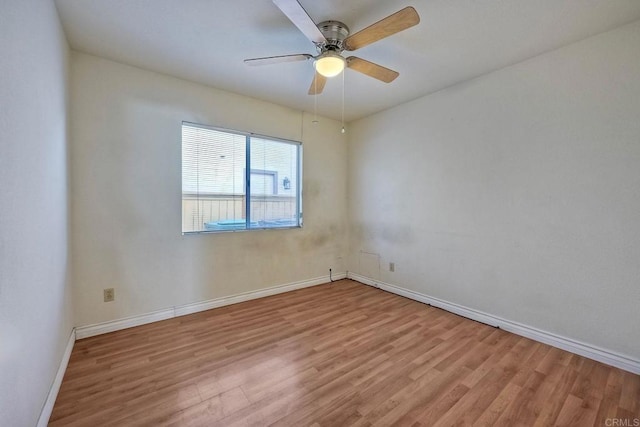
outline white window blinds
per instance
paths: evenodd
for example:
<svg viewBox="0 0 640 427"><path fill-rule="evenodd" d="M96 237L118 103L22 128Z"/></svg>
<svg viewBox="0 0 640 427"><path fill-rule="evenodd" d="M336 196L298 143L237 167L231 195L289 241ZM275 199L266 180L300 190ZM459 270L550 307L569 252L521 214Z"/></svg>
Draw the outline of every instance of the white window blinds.
<svg viewBox="0 0 640 427"><path fill-rule="evenodd" d="M228 231L253 229L300 227L301 223L301 147L299 143L203 126L184 122L182 128L182 229L184 233L208 231Z"/></svg>

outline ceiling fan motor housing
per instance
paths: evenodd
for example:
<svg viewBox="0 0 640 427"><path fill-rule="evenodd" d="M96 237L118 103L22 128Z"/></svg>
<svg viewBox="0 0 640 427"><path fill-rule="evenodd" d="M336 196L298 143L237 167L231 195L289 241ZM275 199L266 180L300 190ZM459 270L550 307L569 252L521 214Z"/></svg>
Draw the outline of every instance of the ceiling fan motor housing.
<svg viewBox="0 0 640 427"><path fill-rule="evenodd" d="M350 32L348 27L343 22L330 20L328 21L324 21L318 24L318 28L328 42L316 45L321 53L330 50L340 52L344 51L343 42L348 36Z"/></svg>

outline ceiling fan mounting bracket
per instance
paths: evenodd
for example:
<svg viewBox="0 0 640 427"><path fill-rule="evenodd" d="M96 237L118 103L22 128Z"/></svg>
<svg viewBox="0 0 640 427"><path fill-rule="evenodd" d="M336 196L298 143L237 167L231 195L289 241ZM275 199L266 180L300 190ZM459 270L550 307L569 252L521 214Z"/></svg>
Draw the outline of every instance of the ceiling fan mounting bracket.
<svg viewBox="0 0 640 427"><path fill-rule="evenodd" d="M348 36L350 32L348 27L340 21L329 20L321 22L317 26L318 28L325 38L327 42L319 43L315 43L320 53L331 50L341 53L344 49L343 42Z"/></svg>

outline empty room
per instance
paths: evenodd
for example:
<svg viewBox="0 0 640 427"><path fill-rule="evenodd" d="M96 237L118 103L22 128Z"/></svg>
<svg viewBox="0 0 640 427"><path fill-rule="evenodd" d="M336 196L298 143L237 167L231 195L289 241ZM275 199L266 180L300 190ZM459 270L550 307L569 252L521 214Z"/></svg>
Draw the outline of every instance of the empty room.
<svg viewBox="0 0 640 427"><path fill-rule="evenodd" d="M640 427L640 0L354 0L1 0L0 9L0 427L57 426L571 426Z"/></svg>

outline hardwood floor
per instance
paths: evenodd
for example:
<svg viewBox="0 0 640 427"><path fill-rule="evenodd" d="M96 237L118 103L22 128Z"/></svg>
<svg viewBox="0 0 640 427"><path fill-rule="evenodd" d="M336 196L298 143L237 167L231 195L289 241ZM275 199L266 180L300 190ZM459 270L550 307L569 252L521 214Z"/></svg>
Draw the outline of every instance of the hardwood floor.
<svg viewBox="0 0 640 427"><path fill-rule="evenodd" d="M127 426L131 425L212 426L276 425L281 426L388 426L514 425L638 426L640 422L640 376L633 374L349 280L337 282L216 309L77 341L49 424L53 426Z"/></svg>

